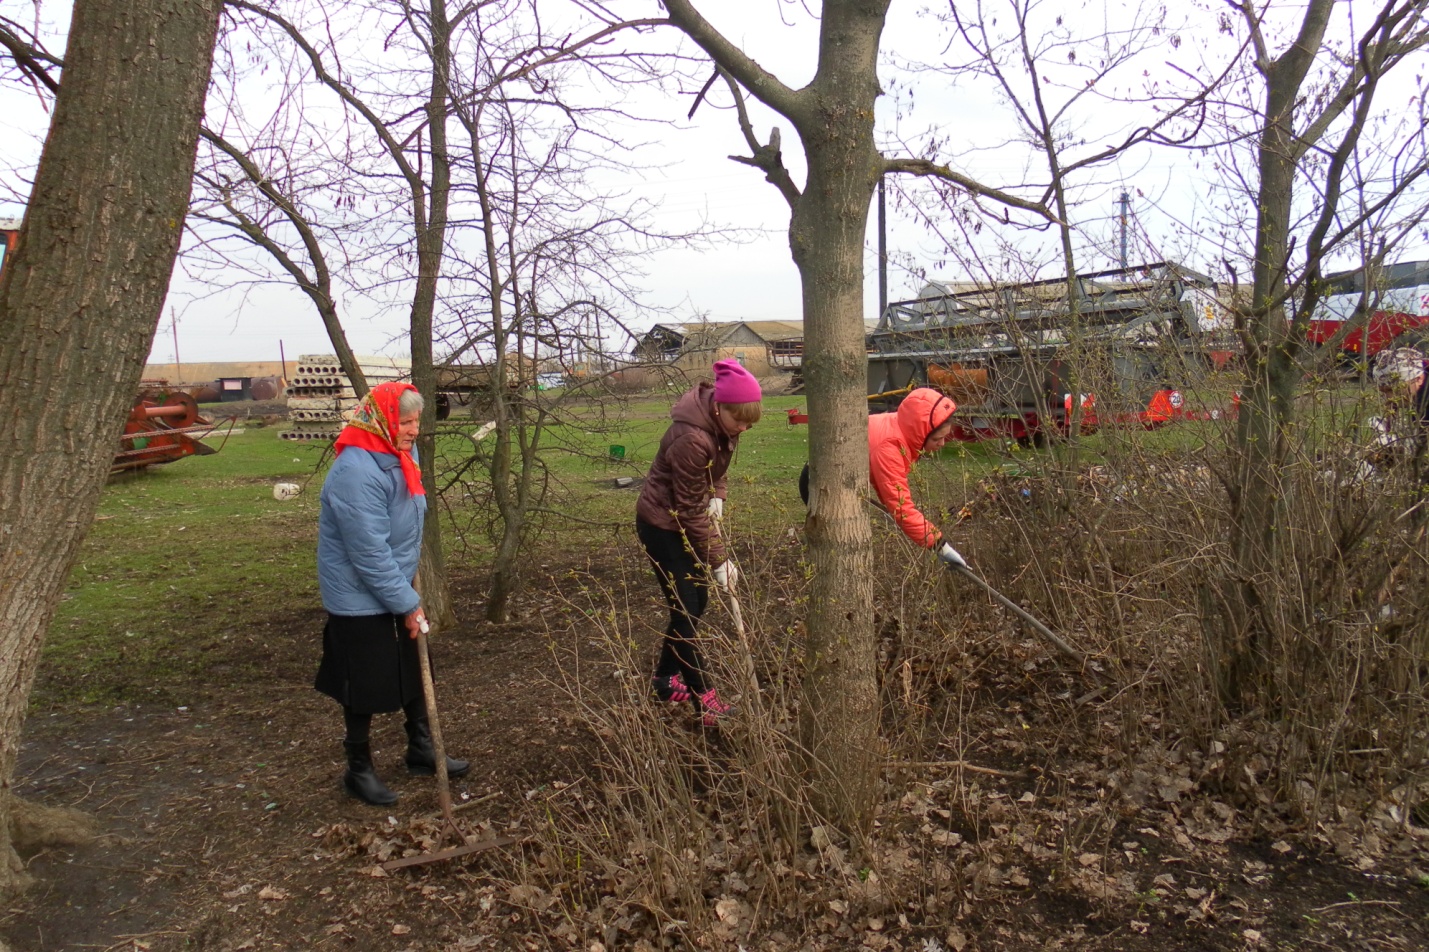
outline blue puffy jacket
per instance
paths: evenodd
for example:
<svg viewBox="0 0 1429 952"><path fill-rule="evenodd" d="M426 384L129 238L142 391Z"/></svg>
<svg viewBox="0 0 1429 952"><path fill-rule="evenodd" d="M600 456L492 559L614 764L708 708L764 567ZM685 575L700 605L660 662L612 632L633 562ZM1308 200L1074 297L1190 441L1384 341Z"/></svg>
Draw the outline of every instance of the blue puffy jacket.
<svg viewBox="0 0 1429 952"><path fill-rule="evenodd" d="M409 495L397 456L348 447L338 456L324 482L321 494L317 564L323 606L333 615L408 614L420 605L420 597L411 584L418 567L427 497Z"/></svg>

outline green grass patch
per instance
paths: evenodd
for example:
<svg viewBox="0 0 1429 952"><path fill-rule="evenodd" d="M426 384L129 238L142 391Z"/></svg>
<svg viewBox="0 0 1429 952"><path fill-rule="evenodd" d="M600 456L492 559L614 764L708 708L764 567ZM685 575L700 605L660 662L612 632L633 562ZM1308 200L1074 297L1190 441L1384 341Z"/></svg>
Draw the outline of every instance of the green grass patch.
<svg viewBox="0 0 1429 952"><path fill-rule="evenodd" d="M311 480L322 455L320 446L280 441L272 428L233 435L218 455L191 458L114 478L104 491L97 517L74 567L46 643L43 694L51 701L103 702L147 699L157 686L180 684L201 674L205 656L220 648L255 617L279 609L312 605L318 597L313 562L316 538L316 480L299 499L279 503L272 495L273 482Z"/></svg>

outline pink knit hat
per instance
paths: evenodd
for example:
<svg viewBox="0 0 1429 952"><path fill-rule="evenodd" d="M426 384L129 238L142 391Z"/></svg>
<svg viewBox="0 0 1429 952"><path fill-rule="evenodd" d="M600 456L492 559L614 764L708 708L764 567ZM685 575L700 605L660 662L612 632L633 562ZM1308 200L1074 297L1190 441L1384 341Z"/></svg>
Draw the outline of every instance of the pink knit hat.
<svg viewBox="0 0 1429 952"><path fill-rule="evenodd" d="M722 360L713 364L713 370L715 375L714 398L717 402L733 404L759 402L763 398L759 382L736 360Z"/></svg>

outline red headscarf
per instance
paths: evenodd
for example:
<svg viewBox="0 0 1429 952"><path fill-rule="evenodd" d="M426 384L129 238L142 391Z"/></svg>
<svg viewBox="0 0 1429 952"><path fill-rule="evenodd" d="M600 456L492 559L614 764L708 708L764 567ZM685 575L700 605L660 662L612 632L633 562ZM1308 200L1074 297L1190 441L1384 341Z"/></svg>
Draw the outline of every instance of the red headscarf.
<svg viewBox="0 0 1429 952"><path fill-rule="evenodd" d="M350 421L344 428L335 443L335 452L339 455L347 446L354 446L376 453L384 453L398 456L406 486L412 496L425 495L420 469L409 453L398 449L396 441L400 416L400 397L405 391L417 389L409 383L389 382L374 386L353 412Z"/></svg>

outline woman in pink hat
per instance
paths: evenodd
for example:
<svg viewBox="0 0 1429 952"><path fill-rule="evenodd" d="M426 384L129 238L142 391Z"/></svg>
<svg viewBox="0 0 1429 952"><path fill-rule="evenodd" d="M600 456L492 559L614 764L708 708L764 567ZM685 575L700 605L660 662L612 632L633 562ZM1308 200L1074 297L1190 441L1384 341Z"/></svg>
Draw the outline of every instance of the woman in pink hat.
<svg viewBox="0 0 1429 952"><path fill-rule="evenodd" d="M637 533L651 562L671 613L652 683L658 700L678 704L691 700L706 726L715 726L729 710L705 675L695 631L708 600L708 578L725 591L733 590L738 572L722 541L720 527L726 490L726 473L741 434L760 419L762 394L758 381L734 359L714 363L714 382L703 381L680 398L670 412L673 422L664 435L637 502Z"/></svg>

